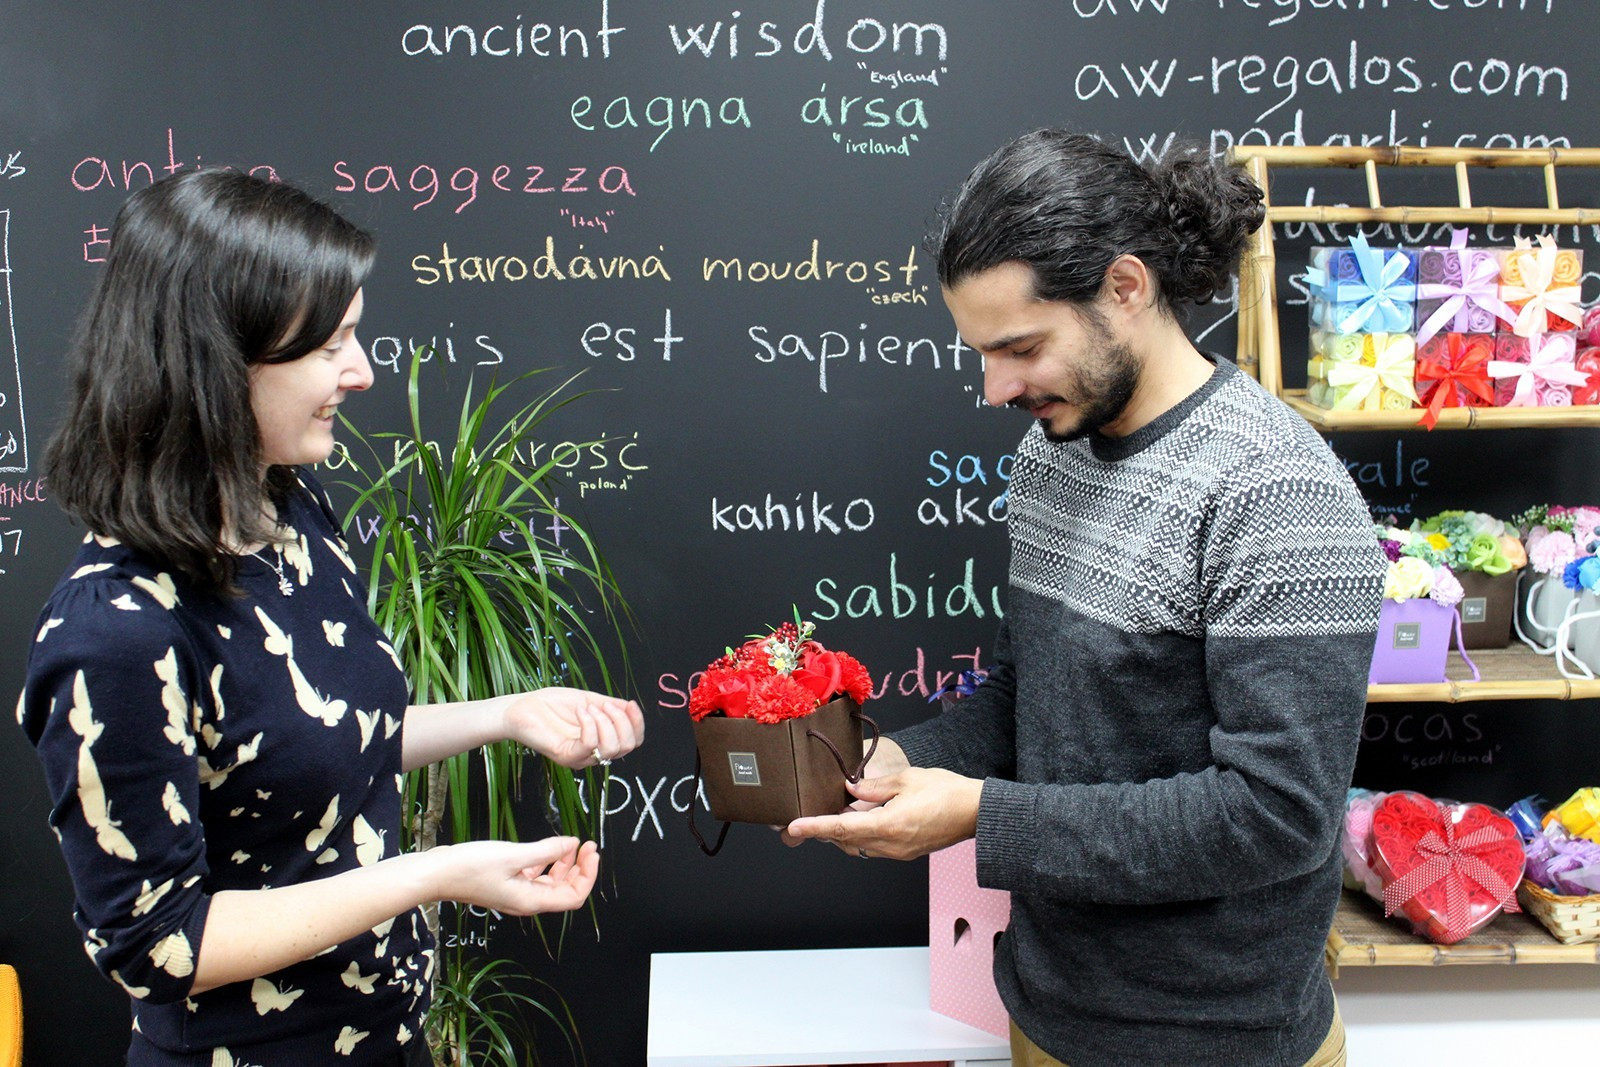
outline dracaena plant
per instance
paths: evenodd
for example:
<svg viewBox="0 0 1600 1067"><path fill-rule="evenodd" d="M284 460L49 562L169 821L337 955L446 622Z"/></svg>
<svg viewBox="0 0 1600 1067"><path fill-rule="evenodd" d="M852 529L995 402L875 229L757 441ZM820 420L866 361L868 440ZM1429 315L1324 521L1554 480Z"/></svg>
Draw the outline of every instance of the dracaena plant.
<svg viewBox="0 0 1600 1067"><path fill-rule="evenodd" d="M415 704L464 701L561 684L612 692L626 675L624 630L629 614L609 567L582 519L559 506L560 471L551 457L535 462L541 431L552 414L589 394L573 391L571 377L514 408L511 397L544 371L490 384L478 397L470 381L450 440L436 443L424 433L420 373L425 349L414 357L407 380L409 429L365 436L347 425L356 447L347 450L356 499L345 520L375 512L370 531L369 606L405 668ZM477 836L518 839L517 811L527 752L514 742L499 742L411 772L406 776L404 839L416 851ZM503 1036L525 1025L515 1017L531 1006L557 1025L571 1047L575 1037L564 1003L554 1008L507 986L516 968L440 944L434 1005L427 1026L437 1064L517 1064L515 1046ZM541 759L549 827L535 830L599 840L603 805L585 800L601 795L603 768L575 771ZM429 927L438 938L441 916L437 905L425 909ZM459 907L452 914L457 927L470 920Z"/></svg>

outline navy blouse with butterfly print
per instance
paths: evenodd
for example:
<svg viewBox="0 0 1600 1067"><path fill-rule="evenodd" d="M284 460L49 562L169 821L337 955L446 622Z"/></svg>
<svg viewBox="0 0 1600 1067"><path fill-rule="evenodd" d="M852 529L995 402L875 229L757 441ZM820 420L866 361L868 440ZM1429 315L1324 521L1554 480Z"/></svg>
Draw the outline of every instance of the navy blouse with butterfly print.
<svg viewBox="0 0 1600 1067"><path fill-rule="evenodd" d="M222 890L255 890L319 879L397 854L401 800L401 730L409 692L397 658L365 607L365 592L319 485L303 472L287 506L281 559L271 547L241 561L236 599L202 594L115 540L89 536L41 614L17 717L44 765L56 828L76 892L75 916L91 959L134 998L131 1063L218 1064L392 1063L403 1045L420 1040L433 960L433 947L418 910L279 972L189 996L211 896ZM270 560L279 562L292 593L285 595Z"/></svg>

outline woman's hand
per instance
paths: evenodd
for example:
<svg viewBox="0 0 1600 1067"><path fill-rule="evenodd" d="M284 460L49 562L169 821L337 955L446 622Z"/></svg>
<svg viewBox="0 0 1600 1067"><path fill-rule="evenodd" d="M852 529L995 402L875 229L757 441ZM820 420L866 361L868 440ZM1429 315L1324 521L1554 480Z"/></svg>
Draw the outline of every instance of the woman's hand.
<svg viewBox="0 0 1600 1067"><path fill-rule="evenodd" d="M532 842L477 841L438 847L421 854L435 864L430 897L488 908L504 914L523 916L539 913L574 910L584 904L597 878L599 862L597 845L570 837L554 837Z"/></svg>
<svg viewBox="0 0 1600 1067"><path fill-rule="evenodd" d="M584 690L561 687L548 687L515 697L506 709L506 736L523 744L563 766L576 769L622 757L643 743L644 721L638 703Z"/></svg>

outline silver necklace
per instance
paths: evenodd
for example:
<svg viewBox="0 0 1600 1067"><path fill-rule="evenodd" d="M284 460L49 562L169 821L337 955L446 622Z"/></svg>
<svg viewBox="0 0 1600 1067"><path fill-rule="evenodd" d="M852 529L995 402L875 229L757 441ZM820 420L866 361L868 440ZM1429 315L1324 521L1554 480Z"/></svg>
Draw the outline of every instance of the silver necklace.
<svg viewBox="0 0 1600 1067"><path fill-rule="evenodd" d="M294 592L294 587L291 581L287 578L283 564L283 553L280 547L274 546L274 552L277 558L273 561L262 555L259 550L251 554L273 569L277 576L279 593L284 597L291 597Z"/></svg>

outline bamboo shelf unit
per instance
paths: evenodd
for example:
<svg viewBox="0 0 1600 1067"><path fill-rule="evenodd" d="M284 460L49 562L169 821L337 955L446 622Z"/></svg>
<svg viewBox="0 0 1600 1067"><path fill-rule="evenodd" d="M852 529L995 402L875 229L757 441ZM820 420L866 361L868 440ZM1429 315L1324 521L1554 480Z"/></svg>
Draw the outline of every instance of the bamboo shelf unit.
<svg viewBox="0 0 1600 1067"><path fill-rule="evenodd" d="M1478 667L1483 680L1474 682L1469 669L1458 653L1452 650L1447 662L1446 681L1435 683L1368 685L1368 702L1435 702L1458 703L1482 701L1540 699L1570 700L1600 698L1600 680L1572 679L1561 676L1552 656L1541 656L1515 640L1509 648L1469 650L1469 654Z"/></svg>
<svg viewBox="0 0 1600 1067"><path fill-rule="evenodd" d="M1368 412L1327 410L1309 402L1305 390L1284 389L1273 226L1280 223L1506 224L1549 226L1600 224L1600 208L1561 208L1557 176L1560 168L1600 168L1600 148L1470 149L1399 146L1359 147L1319 146L1236 146L1230 152L1263 191L1267 219L1254 235L1241 263L1237 363L1321 431L1417 429L1422 410ZM1273 168L1351 168L1365 171L1368 204L1364 207L1340 207L1311 204L1272 204L1269 179ZM1600 405L1543 408L1446 408L1439 414L1438 429L1600 427ZM1385 206L1379 184L1379 167L1451 167L1456 177L1456 206ZM1536 208L1474 205L1468 168L1541 168L1546 206Z"/></svg>
<svg viewBox="0 0 1600 1067"><path fill-rule="evenodd" d="M1600 964L1600 943L1568 945L1561 943L1534 918L1526 913L1501 913L1478 932L1453 945L1438 945L1412 934L1402 918L1384 918L1382 906L1360 893L1344 890L1325 947L1325 965L1335 979L1342 967L1546 964Z"/></svg>

